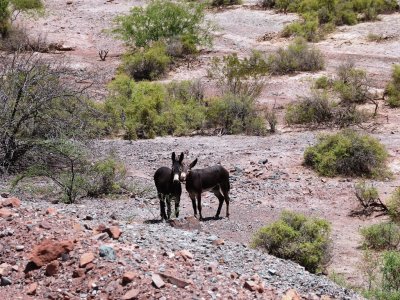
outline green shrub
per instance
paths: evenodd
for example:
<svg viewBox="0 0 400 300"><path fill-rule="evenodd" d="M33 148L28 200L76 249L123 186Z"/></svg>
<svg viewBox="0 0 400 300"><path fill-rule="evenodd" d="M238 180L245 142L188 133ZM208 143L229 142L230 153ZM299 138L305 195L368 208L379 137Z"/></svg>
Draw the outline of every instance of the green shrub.
<svg viewBox="0 0 400 300"><path fill-rule="evenodd" d="M320 136L316 145L308 147L304 154L304 161L305 165L309 166L316 170L320 175L327 176L334 176L338 175L353 176L379 177L384 175L386 171L386 160L388 155L384 146L376 139L367 135L362 135L350 130L346 130L336 134Z"/></svg>
<svg viewBox="0 0 400 300"><path fill-rule="evenodd" d="M0 38L4 38L7 34L10 28L10 17L9 4L9 0L0 0Z"/></svg>
<svg viewBox="0 0 400 300"><path fill-rule="evenodd" d="M266 249L268 253L284 259L289 259L298 263L303 266L309 271L314 273L323 271L329 262L330 258L330 249L331 245L330 234L331 230L330 225L327 221L321 219L309 217L293 212L284 211L279 220L271 224L261 228L253 237L252 246Z"/></svg>
<svg viewBox="0 0 400 300"><path fill-rule="evenodd" d="M294 36L301 37L308 41L313 42L320 40L321 36L319 29L319 23L317 18L315 16L314 18L310 17L302 21L296 21L286 26L283 30L282 35L283 37L287 37Z"/></svg>
<svg viewBox="0 0 400 300"><path fill-rule="evenodd" d="M145 7L133 7L127 16L121 16L116 19L117 25L113 32L130 45L136 47L143 47L148 46L151 42L172 39L177 39L191 47L210 43L211 39L209 27L204 25L204 6L194 2L183 2L185 1L176 2L169 0L165 1L159 0L153 0Z"/></svg>
<svg viewBox="0 0 400 300"><path fill-rule="evenodd" d="M392 77L392 81L388 84L386 88L386 92L388 96L388 100L387 101L390 107L400 107L400 65L394 65L393 68Z"/></svg>
<svg viewBox="0 0 400 300"><path fill-rule="evenodd" d="M397 251L387 251L383 257L383 265L382 272L383 276L382 281L382 290L388 292L393 292L400 293L400 253Z"/></svg>
<svg viewBox="0 0 400 300"><path fill-rule="evenodd" d="M316 89L325 89L325 90L329 88L332 84L331 79L326 76L322 76L318 78L317 78L314 85Z"/></svg>
<svg viewBox="0 0 400 300"><path fill-rule="evenodd" d="M222 59L218 58L213 58L211 66L208 70L208 76L213 79L215 79L222 92L229 93L236 95L246 95L254 98L260 95L264 84L262 76L266 74L268 71L267 65L260 52L255 51L249 58L245 58L242 60L238 58L237 54L233 54L225 56Z"/></svg>
<svg viewBox="0 0 400 300"><path fill-rule="evenodd" d="M180 100L186 103L191 100L194 100L200 103L204 102L205 94L204 87L200 80L191 81L173 81L167 85L167 90L169 97L176 100Z"/></svg>
<svg viewBox="0 0 400 300"><path fill-rule="evenodd" d="M271 55L268 60L268 67L269 71L273 74L285 74L292 73L296 71L316 71L324 69L324 60L322 55L320 51L312 47L310 47L304 39L298 38L293 43L289 45L287 49L279 49L276 54Z"/></svg>
<svg viewBox="0 0 400 300"><path fill-rule="evenodd" d="M238 5L242 3L242 1L240 0L211 0L210 6L214 7L223 6L234 5Z"/></svg>
<svg viewBox="0 0 400 300"><path fill-rule="evenodd" d="M276 3L276 1L274 0L259 0L258 3L261 7L266 8L266 9L275 7Z"/></svg>
<svg viewBox="0 0 400 300"><path fill-rule="evenodd" d="M400 187L399 187L395 189L395 190L388 200L387 202L388 212L389 210L389 215L393 221L397 223L398 224L400 224Z"/></svg>
<svg viewBox="0 0 400 300"><path fill-rule="evenodd" d="M307 124L311 123L320 124L325 124L333 121L334 115L334 110L333 112L334 105L328 98L327 94L325 93L314 92L310 97L306 97L302 98L299 102L289 105L286 111L285 117L287 124Z"/></svg>
<svg viewBox="0 0 400 300"><path fill-rule="evenodd" d="M337 74L338 78L334 81L334 89L338 94L340 99L343 104L362 104L366 102L369 98L370 94L369 90L370 84L365 71L364 70L356 69L353 62L348 62L339 66L337 70Z"/></svg>
<svg viewBox="0 0 400 300"><path fill-rule="evenodd" d="M166 72L168 66L171 61L166 52L165 45L162 43L156 43L149 48L130 55L125 56L123 62L123 66L126 73L136 80L154 80L158 78Z"/></svg>
<svg viewBox="0 0 400 300"><path fill-rule="evenodd" d="M385 222L387 223L382 223L369 226L361 229L361 233L364 239L363 245L369 249L378 250L387 250L396 249L400 242L400 228L395 224L391 222Z"/></svg>
<svg viewBox="0 0 400 300"><path fill-rule="evenodd" d="M263 135L266 133L266 129L264 120L258 112L255 99L247 95L242 95L226 94L224 97L215 99L210 101L209 108L207 112L207 122L213 127L221 128L225 133L230 134L247 133L245 134Z"/></svg>

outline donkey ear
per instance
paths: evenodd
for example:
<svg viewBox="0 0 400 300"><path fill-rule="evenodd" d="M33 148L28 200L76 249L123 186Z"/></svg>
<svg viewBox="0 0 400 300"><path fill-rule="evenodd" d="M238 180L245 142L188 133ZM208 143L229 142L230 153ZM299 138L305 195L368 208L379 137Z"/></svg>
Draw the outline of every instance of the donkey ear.
<svg viewBox="0 0 400 300"><path fill-rule="evenodd" d="M173 163L175 161L176 155L175 157L175 152L172 152L172 158L171 156Z"/></svg>
<svg viewBox="0 0 400 300"><path fill-rule="evenodd" d="M179 157L179 163L183 163L182 162L184 158L184 153L181 153Z"/></svg>
<svg viewBox="0 0 400 300"><path fill-rule="evenodd" d="M197 157L193 162L190 163L189 167L190 169L194 167L197 163L197 159L198 161Z"/></svg>

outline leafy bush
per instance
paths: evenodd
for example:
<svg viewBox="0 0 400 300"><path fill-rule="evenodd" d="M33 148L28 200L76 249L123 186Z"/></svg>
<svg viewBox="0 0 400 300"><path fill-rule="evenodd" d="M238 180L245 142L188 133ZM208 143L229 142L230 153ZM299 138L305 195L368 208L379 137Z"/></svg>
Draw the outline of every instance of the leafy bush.
<svg viewBox="0 0 400 300"><path fill-rule="evenodd" d="M368 101L370 95L369 90L370 84L365 71L364 70L356 69L353 62L346 62L338 67L337 72L337 78L334 83L334 87L338 94L341 101L345 104L362 104Z"/></svg>
<svg viewBox="0 0 400 300"><path fill-rule="evenodd" d="M238 58L237 54L233 54L225 56L222 59L218 58L213 58L211 66L208 71L208 75L209 77L217 80L217 83L223 93L230 93L236 95L247 95L254 98L260 95L264 84L262 76L268 72L267 65L260 52L253 52L251 56L242 60Z"/></svg>
<svg viewBox="0 0 400 300"><path fill-rule="evenodd" d="M316 89L328 89L332 84L331 79L326 76L322 76L318 78L317 79L314 85Z"/></svg>
<svg viewBox="0 0 400 300"><path fill-rule="evenodd" d="M261 7L268 9L268 8L272 8L276 5L276 1L274 0L259 0L258 3Z"/></svg>
<svg viewBox="0 0 400 300"><path fill-rule="evenodd" d="M316 170L320 175L327 176L334 176L338 175L353 176L380 177L384 175L386 171L386 160L388 155L384 146L376 139L367 135L362 135L350 130L346 130L336 134L320 136L316 145L308 147L304 154L304 161L305 165L309 166Z"/></svg>
<svg viewBox="0 0 400 300"><path fill-rule="evenodd" d="M387 206L389 211L389 215L393 221L399 224L400 222L400 187L399 187L395 189L395 190L388 200L387 202Z"/></svg>
<svg viewBox="0 0 400 300"><path fill-rule="evenodd" d="M240 0L211 0L211 1L210 5L214 7L222 6L233 5L237 5L242 3L242 1Z"/></svg>
<svg viewBox="0 0 400 300"><path fill-rule="evenodd" d="M400 65L394 65L393 68L392 77L392 81L388 84L386 88L386 92L388 96L389 97L387 101L390 107L400 107Z"/></svg>
<svg viewBox="0 0 400 300"><path fill-rule="evenodd" d="M255 247L260 247L266 249L271 254L284 259L289 259L298 263L303 266L309 271L314 273L323 271L329 262L331 257L330 249L331 245L330 234L331 230L330 225L327 221L321 219L309 217L293 212L284 211L279 220L262 228L254 235L252 245Z"/></svg>
<svg viewBox="0 0 400 300"><path fill-rule="evenodd" d="M125 56L123 63L125 71L129 75L136 80L154 80L158 78L165 73L168 66L171 61L169 57L166 53L166 49L164 43L156 43L147 49L142 50L133 54Z"/></svg>
<svg viewBox="0 0 400 300"><path fill-rule="evenodd" d="M176 100L180 100L186 103L191 100L195 100L197 102L202 103L205 97L205 92L203 84L199 79L194 81L173 81L167 85L167 90L169 97Z"/></svg>
<svg viewBox="0 0 400 300"><path fill-rule="evenodd" d="M194 47L211 42L209 26L204 25L204 6L194 2L176 2L169 0L165 1L159 0L153 0L145 7L133 7L129 15L117 17L116 21L117 25L113 32L130 45L136 47L143 47L148 46L151 42L163 40L176 39L180 41L187 46Z"/></svg>
<svg viewBox="0 0 400 300"><path fill-rule="evenodd" d="M223 132L229 134L237 134L243 132L247 134L262 135L266 133L265 122L258 113L256 106L256 101L251 97L247 95L242 95L226 94L224 97L215 99L210 101L209 108L207 112L207 120L212 126L223 129Z"/></svg>
<svg viewBox="0 0 400 300"><path fill-rule="evenodd" d="M322 55L320 51L312 47L310 47L304 39L298 38L293 43L289 45L287 49L280 48L277 53L270 56L268 60L268 67L269 71L273 74L285 74L292 73L296 71L316 71L324 69L324 60Z"/></svg>
<svg viewBox="0 0 400 300"><path fill-rule="evenodd" d="M383 291L390 292L396 292L398 296L400 292L400 253L397 251L387 251L383 257L383 265L382 272L383 276L382 283L382 287Z"/></svg>
<svg viewBox="0 0 400 300"><path fill-rule="evenodd" d="M369 249L380 250L387 250L396 249L400 242L400 228L395 224L391 222L387 222L385 223L375 224L361 229L361 233L364 239L363 245Z"/></svg>
<svg viewBox="0 0 400 300"><path fill-rule="evenodd" d="M287 124L307 124L311 123L320 124L328 123L332 121L334 117L334 113L333 109L334 105L328 98L327 93L314 92L310 97L306 97L302 98L299 102L289 105L286 112L285 117Z"/></svg>

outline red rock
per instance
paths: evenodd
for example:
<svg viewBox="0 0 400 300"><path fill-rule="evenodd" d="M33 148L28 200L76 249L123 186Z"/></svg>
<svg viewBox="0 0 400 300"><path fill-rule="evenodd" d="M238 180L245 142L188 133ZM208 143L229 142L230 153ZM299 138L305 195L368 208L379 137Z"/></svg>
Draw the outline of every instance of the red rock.
<svg viewBox="0 0 400 300"><path fill-rule="evenodd" d="M59 267L59 263L58 261L55 261L51 262L51 263L47 265L45 274L47 275L45 276L55 276L53 275L57 274Z"/></svg>
<svg viewBox="0 0 400 300"><path fill-rule="evenodd" d="M169 223L171 227L177 228L179 229L191 231L196 230L201 230L201 224L199 220L193 216L189 216L191 217L186 217L183 219L175 219L170 221Z"/></svg>
<svg viewBox="0 0 400 300"><path fill-rule="evenodd" d="M37 290L38 284L35 282L33 283L28 286L27 293L29 295L35 295Z"/></svg>
<svg viewBox="0 0 400 300"><path fill-rule="evenodd" d="M90 263L86 265L85 272L87 272L93 269L94 269L95 265L94 263Z"/></svg>
<svg viewBox="0 0 400 300"><path fill-rule="evenodd" d="M256 291L258 286L259 285L255 282L251 280L247 280L249 281L246 281L243 287L251 291Z"/></svg>
<svg viewBox="0 0 400 300"><path fill-rule="evenodd" d="M216 246L224 245L224 240L222 239L217 239L212 242L212 244Z"/></svg>
<svg viewBox="0 0 400 300"><path fill-rule="evenodd" d="M136 299L139 294L139 290L137 289L133 289L129 290L123 297L122 295L122 300L129 300Z"/></svg>
<svg viewBox="0 0 400 300"><path fill-rule="evenodd" d="M85 271L82 269L76 269L75 271L74 269L72 276L73 278L77 278L81 277L85 275Z"/></svg>
<svg viewBox="0 0 400 300"><path fill-rule="evenodd" d="M51 207L47 208L46 213L46 214L51 215L55 215L57 212L58 211L54 208Z"/></svg>
<svg viewBox="0 0 400 300"><path fill-rule="evenodd" d="M291 289L287 291L283 296L281 300L301 300L300 296L297 293L294 289Z"/></svg>
<svg viewBox="0 0 400 300"><path fill-rule="evenodd" d="M107 229L107 227L103 224L99 224L95 230L96 232L101 233L106 231Z"/></svg>
<svg viewBox="0 0 400 300"><path fill-rule="evenodd" d="M161 288L165 286L165 282L163 280L160 275L156 274L153 274L152 277L152 281L155 287L157 288Z"/></svg>
<svg viewBox="0 0 400 300"><path fill-rule="evenodd" d="M1 208L0 211L0 218L7 218L11 216L12 214L12 213L9 209L3 208Z"/></svg>
<svg viewBox="0 0 400 300"><path fill-rule="evenodd" d="M39 227L44 229L48 230L52 228L52 226L49 222L45 221L42 221L39 225Z"/></svg>
<svg viewBox="0 0 400 300"><path fill-rule="evenodd" d="M74 246L73 241L57 241L45 240L34 247L30 255L30 259L36 266L41 267L59 258L62 254L67 253L73 250Z"/></svg>
<svg viewBox="0 0 400 300"><path fill-rule="evenodd" d="M107 228L107 233L110 234L108 235L114 239L118 239L121 236L122 232L120 228L118 227L120 226L111 226L108 230Z"/></svg>
<svg viewBox="0 0 400 300"><path fill-rule="evenodd" d="M182 250L178 252L185 260L189 259L193 259L193 257L194 257L192 253L187 250Z"/></svg>
<svg viewBox="0 0 400 300"><path fill-rule="evenodd" d="M124 285L129 283L132 282L137 275L136 273L128 271L123 274L122 280L122 284L124 284Z"/></svg>
<svg viewBox="0 0 400 300"><path fill-rule="evenodd" d="M86 252L88 253L84 253L80 258L80 262L79 266L82 268L86 266L90 263L94 261L95 257L94 253L90 252Z"/></svg>
<svg viewBox="0 0 400 300"><path fill-rule="evenodd" d="M0 207L13 207L15 208L20 207L21 203L21 201L17 198L13 197L11 198L7 198L4 200L0 202Z"/></svg>
<svg viewBox="0 0 400 300"><path fill-rule="evenodd" d="M185 288L187 286L191 284L191 282L186 281L182 279L176 277L170 274L166 273L160 273L159 275L168 282L181 288Z"/></svg>

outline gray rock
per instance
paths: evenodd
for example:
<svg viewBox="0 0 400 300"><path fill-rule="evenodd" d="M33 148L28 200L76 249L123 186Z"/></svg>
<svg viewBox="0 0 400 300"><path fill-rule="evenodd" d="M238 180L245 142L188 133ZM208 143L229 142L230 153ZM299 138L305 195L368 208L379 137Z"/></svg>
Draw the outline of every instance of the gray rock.
<svg viewBox="0 0 400 300"><path fill-rule="evenodd" d="M114 250L111 246L105 245L101 245L99 248L99 253L100 257L103 257L108 260L113 261L116 259L116 255Z"/></svg>

